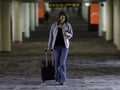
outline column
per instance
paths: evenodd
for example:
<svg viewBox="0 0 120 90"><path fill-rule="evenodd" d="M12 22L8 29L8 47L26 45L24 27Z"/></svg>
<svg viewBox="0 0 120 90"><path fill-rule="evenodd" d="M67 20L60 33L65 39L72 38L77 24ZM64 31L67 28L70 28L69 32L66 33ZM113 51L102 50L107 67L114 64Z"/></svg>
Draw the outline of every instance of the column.
<svg viewBox="0 0 120 90"><path fill-rule="evenodd" d="M89 7L91 6L85 6L85 3L82 3L82 9L81 7L82 11L82 16L89 24Z"/></svg>
<svg viewBox="0 0 120 90"><path fill-rule="evenodd" d="M25 10L24 15L25 13L24 19L25 25L25 29L24 34L25 32L25 37L28 38L30 37L30 8L29 10L30 4L29 3L25 3Z"/></svg>
<svg viewBox="0 0 120 90"><path fill-rule="evenodd" d="M23 34L25 31L25 3L21 3L21 18L20 16L21 20L21 25L20 23L21 26L20 27L22 31Z"/></svg>
<svg viewBox="0 0 120 90"><path fill-rule="evenodd" d="M30 36L30 11L29 6L30 8L29 4L30 5L29 3L22 3L21 16L21 26L22 32L25 34L23 34L25 38L29 38Z"/></svg>
<svg viewBox="0 0 120 90"><path fill-rule="evenodd" d="M33 32L35 29L35 3L30 3L30 28Z"/></svg>
<svg viewBox="0 0 120 90"><path fill-rule="evenodd" d="M118 50L120 50L120 0L114 0L114 40L113 38L114 43L117 47Z"/></svg>
<svg viewBox="0 0 120 90"><path fill-rule="evenodd" d="M102 4L103 5L100 1L99 6L99 23L98 27L99 25L98 34L100 36L102 36L102 23L103 25L102 20L103 22L102 13L102 6L103 8Z"/></svg>
<svg viewBox="0 0 120 90"><path fill-rule="evenodd" d="M119 18L117 18L118 16L117 12L118 14L116 2L118 0L114 0L114 37L113 41L116 46L118 45L117 40L117 35L118 37L117 33L118 35L117 31L118 23L117 25L118 21L117 19Z"/></svg>
<svg viewBox="0 0 120 90"><path fill-rule="evenodd" d="M44 2L45 10L46 11L50 12L51 10L51 8L49 6L49 2Z"/></svg>
<svg viewBox="0 0 120 90"><path fill-rule="evenodd" d="M36 25L34 26L38 27L39 26L39 22L38 13L38 3L36 3L36 24L35 22Z"/></svg>
<svg viewBox="0 0 120 90"><path fill-rule="evenodd" d="M0 52L2 49L2 43L1 30L2 30L1 27L1 7L2 9L1 4L1 0L0 1Z"/></svg>
<svg viewBox="0 0 120 90"><path fill-rule="evenodd" d="M106 32L106 40L108 41L113 39L113 0L107 0L107 19Z"/></svg>
<svg viewBox="0 0 120 90"><path fill-rule="evenodd" d="M21 2L19 1L12 1L12 41L15 42L22 42L22 31L20 27L21 25L20 26L21 22Z"/></svg>
<svg viewBox="0 0 120 90"><path fill-rule="evenodd" d="M107 37L105 36L106 32L106 24L108 23L106 19L107 18L107 14L106 11L107 13L106 6L106 2L100 2L99 5L99 28L98 35L100 36Z"/></svg>
<svg viewBox="0 0 120 90"><path fill-rule="evenodd" d="M3 0L5 1L1 0L1 1L0 5L1 3L0 7L1 11L0 15L1 19L0 24L1 24L0 35L1 33L0 37L1 35L0 46L1 47L0 50L2 52L10 52L11 50L11 37L10 22L10 0Z"/></svg>
<svg viewBox="0 0 120 90"><path fill-rule="evenodd" d="M117 18L118 22L118 49L120 52L120 0L118 0L118 20Z"/></svg>

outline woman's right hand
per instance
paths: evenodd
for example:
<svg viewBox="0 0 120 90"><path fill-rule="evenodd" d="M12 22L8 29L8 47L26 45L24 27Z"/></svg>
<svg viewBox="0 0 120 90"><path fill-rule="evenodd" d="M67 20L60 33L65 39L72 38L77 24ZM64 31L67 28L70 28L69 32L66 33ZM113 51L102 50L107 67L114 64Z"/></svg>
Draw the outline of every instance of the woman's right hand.
<svg viewBox="0 0 120 90"><path fill-rule="evenodd" d="M48 46L47 51L52 51L52 49L53 48L49 47Z"/></svg>

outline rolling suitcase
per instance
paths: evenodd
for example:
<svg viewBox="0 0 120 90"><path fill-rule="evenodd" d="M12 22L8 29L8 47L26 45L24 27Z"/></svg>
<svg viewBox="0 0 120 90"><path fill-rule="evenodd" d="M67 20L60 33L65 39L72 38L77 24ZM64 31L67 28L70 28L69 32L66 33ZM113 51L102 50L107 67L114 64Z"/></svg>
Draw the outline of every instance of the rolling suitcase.
<svg viewBox="0 0 120 90"><path fill-rule="evenodd" d="M44 59L41 63L41 77L43 82L47 80L54 80L54 70L53 59L53 55L51 50L51 54L52 60L48 60L48 52L49 51L45 50L45 61ZM49 52L49 54L50 54L50 53Z"/></svg>

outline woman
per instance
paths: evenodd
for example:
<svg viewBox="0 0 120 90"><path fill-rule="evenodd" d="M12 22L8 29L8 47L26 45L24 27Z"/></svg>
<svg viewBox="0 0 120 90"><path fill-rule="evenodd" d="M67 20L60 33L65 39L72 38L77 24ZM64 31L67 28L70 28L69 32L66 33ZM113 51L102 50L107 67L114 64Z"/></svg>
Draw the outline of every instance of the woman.
<svg viewBox="0 0 120 90"><path fill-rule="evenodd" d="M48 45L48 50L53 49L54 62L55 72L55 77L56 81L60 83L60 85L63 85L66 80L66 61L69 49L69 40L72 36L73 34L72 27L68 21L68 18L65 12L63 11L61 11L58 15L58 21L52 24L50 31Z"/></svg>

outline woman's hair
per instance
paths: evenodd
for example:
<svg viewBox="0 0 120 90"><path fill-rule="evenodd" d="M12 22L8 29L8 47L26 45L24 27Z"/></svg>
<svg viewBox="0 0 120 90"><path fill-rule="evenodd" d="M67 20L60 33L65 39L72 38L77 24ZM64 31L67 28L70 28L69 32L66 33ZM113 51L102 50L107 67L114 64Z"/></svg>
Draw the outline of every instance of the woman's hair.
<svg viewBox="0 0 120 90"><path fill-rule="evenodd" d="M64 15L65 17L65 22L64 20L65 24L68 20L68 16L64 11L60 11L58 15L58 21L57 22L59 25L60 21L60 16Z"/></svg>

